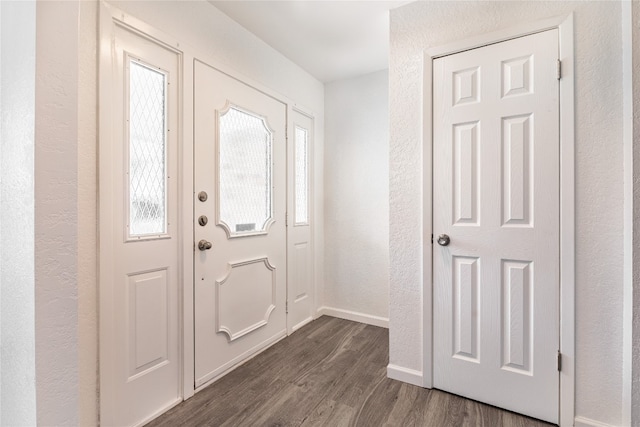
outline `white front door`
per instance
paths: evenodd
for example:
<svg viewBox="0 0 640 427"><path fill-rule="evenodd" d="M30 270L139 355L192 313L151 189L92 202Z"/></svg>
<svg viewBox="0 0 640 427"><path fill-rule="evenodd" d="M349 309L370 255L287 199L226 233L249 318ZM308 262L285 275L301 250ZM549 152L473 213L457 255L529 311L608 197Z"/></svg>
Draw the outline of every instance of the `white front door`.
<svg viewBox="0 0 640 427"><path fill-rule="evenodd" d="M100 93L102 104L100 154L100 341L101 425L141 425L181 400L181 368L179 334L179 280L178 174L180 54L124 26L114 24L110 45L102 50L109 65L102 69L105 73Z"/></svg>
<svg viewBox="0 0 640 427"><path fill-rule="evenodd" d="M278 100L197 60L194 66L195 212L195 380L197 388L216 379L247 358L286 335L286 229L285 224L286 202L286 140L287 106Z"/></svg>
<svg viewBox="0 0 640 427"><path fill-rule="evenodd" d="M433 222L434 238L434 387L554 423L559 421L559 373L557 369L557 354L559 347L559 83L557 79L558 31L551 30L436 59L433 63L434 86L434 186Z"/></svg>

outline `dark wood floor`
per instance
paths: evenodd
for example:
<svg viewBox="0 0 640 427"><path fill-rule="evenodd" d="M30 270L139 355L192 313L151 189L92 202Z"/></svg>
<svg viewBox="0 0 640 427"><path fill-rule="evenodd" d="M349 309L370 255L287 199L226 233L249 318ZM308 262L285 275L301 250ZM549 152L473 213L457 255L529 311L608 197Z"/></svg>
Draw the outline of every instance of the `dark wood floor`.
<svg viewBox="0 0 640 427"><path fill-rule="evenodd" d="M324 316L304 327L149 424L148 426L381 426L491 426L512 426L543 427L549 424L436 390L428 390L386 378L386 367L388 363L388 333L386 329Z"/></svg>

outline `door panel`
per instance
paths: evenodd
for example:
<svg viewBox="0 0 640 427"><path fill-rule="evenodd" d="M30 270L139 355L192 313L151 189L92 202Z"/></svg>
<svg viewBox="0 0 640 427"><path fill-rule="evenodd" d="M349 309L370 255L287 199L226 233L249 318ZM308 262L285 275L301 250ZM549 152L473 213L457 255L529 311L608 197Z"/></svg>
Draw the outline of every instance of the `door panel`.
<svg viewBox="0 0 640 427"><path fill-rule="evenodd" d="M556 363L559 339L559 86L556 75L558 37L557 29L539 33L434 60L434 234L446 234L451 238L448 245L434 246L434 386L458 394L555 423L558 419L559 379Z"/></svg>
<svg viewBox="0 0 640 427"><path fill-rule="evenodd" d="M178 307L179 303L178 196L177 176L178 162L180 54L126 28L116 24L111 49L112 90L101 92L101 96L111 101L108 121L101 122L101 126L109 126L111 140L101 141L100 177L101 225L101 424L106 425L139 425L181 400L180 376L181 372Z"/></svg>
<svg viewBox="0 0 640 427"><path fill-rule="evenodd" d="M195 200L195 226L195 368L196 388L214 380L247 358L286 335L286 230L285 226L286 196L286 105L246 84L196 60L194 67ZM205 242L201 251L197 244Z"/></svg>
<svg viewBox="0 0 640 427"><path fill-rule="evenodd" d="M288 210L289 214L288 227L288 312L287 321L289 334L312 320L315 307L313 272L313 256L311 240L313 219L311 215L312 186L311 171L313 144L313 118L296 110L292 110L293 138L288 145L289 160L289 187Z"/></svg>

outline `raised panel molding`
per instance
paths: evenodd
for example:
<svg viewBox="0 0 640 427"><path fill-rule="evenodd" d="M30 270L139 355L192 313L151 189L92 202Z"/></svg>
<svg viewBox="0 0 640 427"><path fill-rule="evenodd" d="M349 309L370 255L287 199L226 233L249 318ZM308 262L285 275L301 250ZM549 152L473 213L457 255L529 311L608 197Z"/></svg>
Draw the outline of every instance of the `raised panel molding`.
<svg viewBox="0 0 640 427"><path fill-rule="evenodd" d="M502 280L502 316L502 368L514 372L531 375L531 369L533 345L532 321L533 299L533 285L532 281L533 275L533 264L529 261L502 260Z"/></svg>
<svg viewBox="0 0 640 427"><path fill-rule="evenodd" d="M480 184L479 166L478 162L479 156L479 122L457 124L453 125L453 163L453 191L454 195L453 220L453 225L479 225L479 203L478 199Z"/></svg>
<svg viewBox="0 0 640 427"><path fill-rule="evenodd" d="M533 81L532 77L533 69L533 59L532 55L502 61L502 93L503 97L515 96L533 93Z"/></svg>
<svg viewBox="0 0 640 427"><path fill-rule="evenodd" d="M216 332L225 333L230 341L236 340L267 324L271 314L276 306L276 268L270 264L267 257L234 263L229 263L226 276L221 280L215 282L216 292Z"/></svg>
<svg viewBox="0 0 640 427"><path fill-rule="evenodd" d="M454 106L458 105L478 102L480 99L480 79L479 77L480 71L479 67L475 67L469 69L457 71L453 73L453 92L454 96L453 103Z"/></svg>
<svg viewBox="0 0 640 427"><path fill-rule="evenodd" d="M294 265L292 266L295 272L294 276L295 298L294 302L298 302L308 297L308 287L311 280L308 273L308 242L303 242L294 245Z"/></svg>
<svg viewBox="0 0 640 427"><path fill-rule="evenodd" d="M454 324L453 331L453 357L473 362L478 362L479 348L480 314L480 285L479 258L473 257L453 256L453 273L452 271Z"/></svg>
<svg viewBox="0 0 640 427"><path fill-rule="evenodd" d="M129 370L130 380L142 375L147 371L167 362L169 337L168 336L168 297L167 268L154 271L135 273L127 276L129 314L128 318L129 346Z"/></svg>
<svg viewBox="0 0 640 427"><path fill-rule="evenodd" d="M533 222L532 182L533 160L532 122L534 117L530 114L502 118L502 221L503 225L513 227L531 227Z"/></svg>

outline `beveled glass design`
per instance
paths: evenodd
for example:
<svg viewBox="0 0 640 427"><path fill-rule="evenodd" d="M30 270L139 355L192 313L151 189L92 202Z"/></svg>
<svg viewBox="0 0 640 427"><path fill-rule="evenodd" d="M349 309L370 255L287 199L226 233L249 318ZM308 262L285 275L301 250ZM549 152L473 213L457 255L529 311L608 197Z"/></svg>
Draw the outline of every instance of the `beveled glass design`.
<svg viewBox="0 0 640 427"><path fill-rule="evenodd" d="M218 222L226 231L229 237L265 233L272 221L272 149L273 133L264 118L234 106L230 107L219 115L219 185Z"/></svg>
<svg viewBox="0 0 640 427"><path fill-rule="evenodd" d="M129 236L134 237L165 234L167 230L166 205L167 197L166 172L166 74L134 60L129 60L129 211Z"/></svg>
<svg viewBox="0 0 640 427"><path fill-rule="evenodd" d="M309 177L308 140L308 130L297 126L295 128L295 172L295 179L294 183L295 195L295 204L294 208L295 216L295 221L294 225L305 225L309 223L308 210Z"/></svg>

